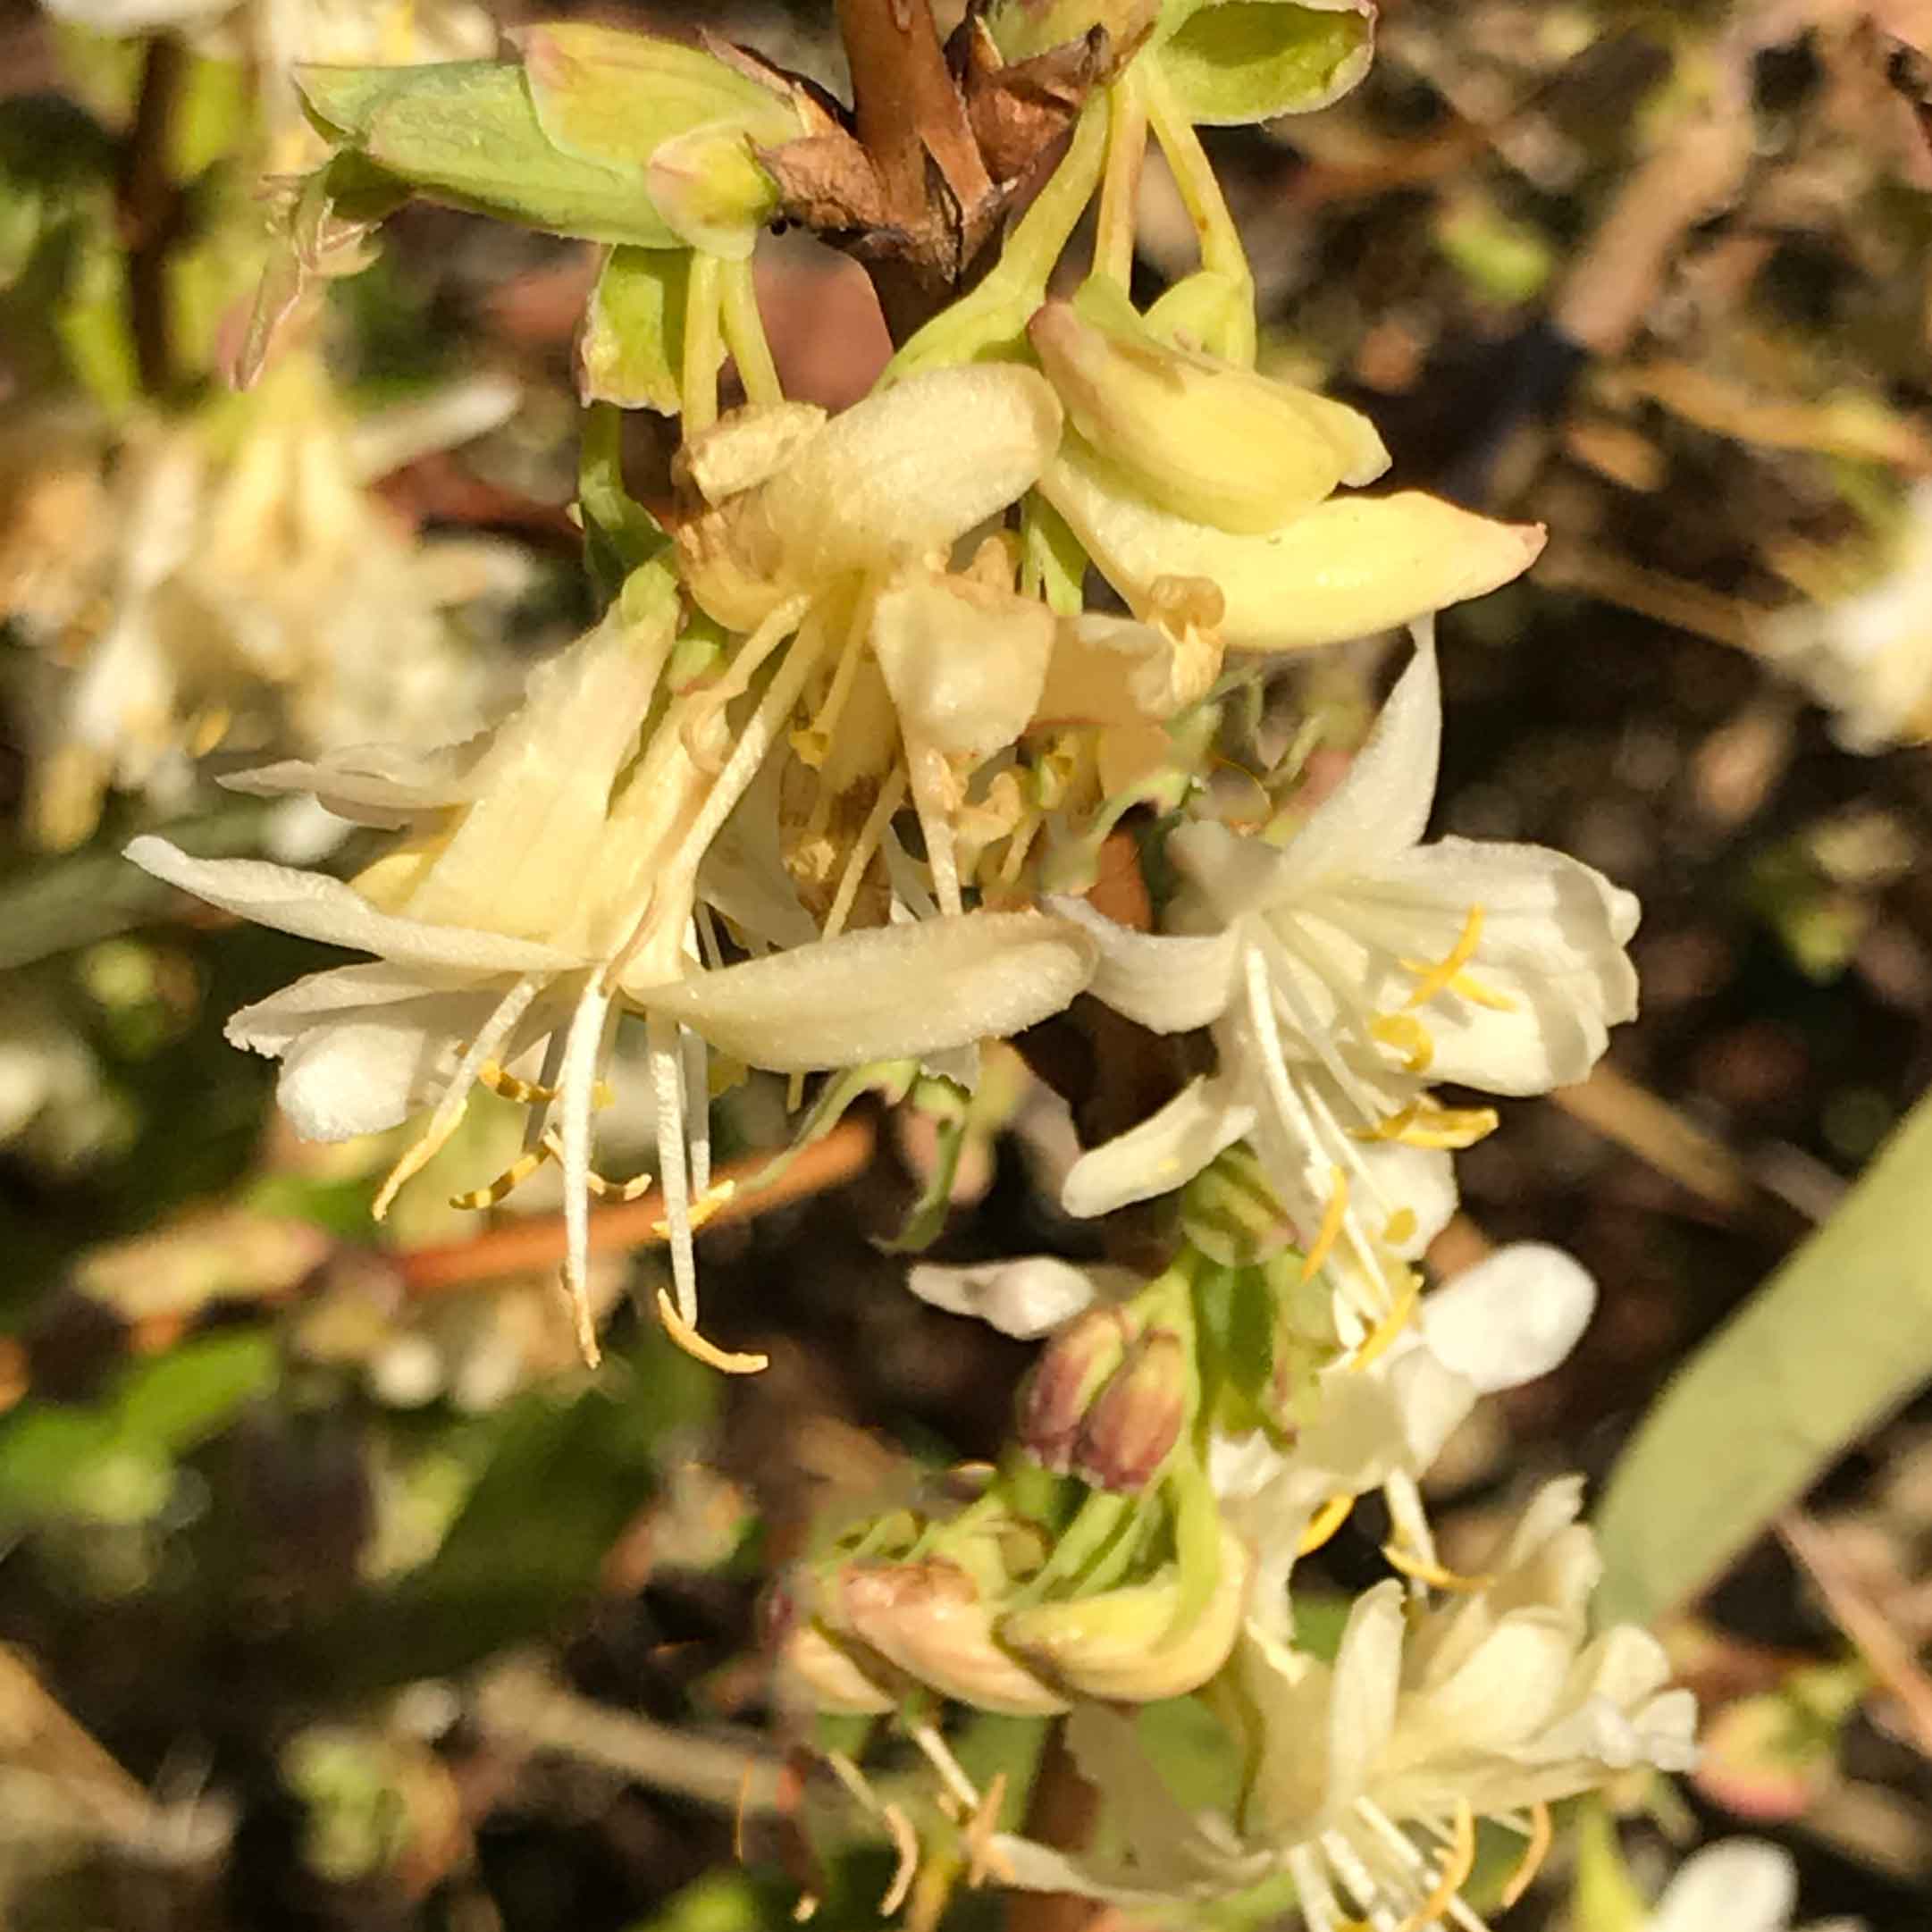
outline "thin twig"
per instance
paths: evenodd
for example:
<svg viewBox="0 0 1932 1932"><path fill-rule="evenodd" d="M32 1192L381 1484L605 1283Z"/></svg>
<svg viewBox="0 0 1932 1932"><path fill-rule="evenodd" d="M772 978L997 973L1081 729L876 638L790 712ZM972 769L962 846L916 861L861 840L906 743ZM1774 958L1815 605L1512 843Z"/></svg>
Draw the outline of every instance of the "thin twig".
<svg viewBox="0 0 1932 1932"><path fill-rule="evenodd" d="M176 378L169 307L168 262L180 224L181 198L172 172L170 147L173 123L187 71L186 47L173 34L158 33L147 41L134 116L126 139L117 195L121 237L126 254L128 312L141 388L150 397L165 395Z"/></svg>
<svg viewBox="0 0 1932 1932"><path fill-rule="evenodd" d="M1902 1708L1917 1750L1932 1760L1932 1681L1918 1663L1911 1648L1854 1576L1830 1533L1802 1511L1793 1509L1778 1518L1776 1526L1779 1540L1818 1589L1839 1629L1850 1640Z"/></svg>
<svg viewBox="0 0 1932 1932"><path fill-rule="evenodd" d="M424 1297L464 1290L503 1275L543 1270L561 1264L567 1248L563 1215L526 1218L463 1241L404 1248L391 1256L406 1293ZM838 1186L863 1170L871 1158L877 1135L870 1121L859 1117L843 1121L822 1138L801 1150L769 1186L749 1186L775 1159L769 1151L747 1156L719 1170L717 1180L738 1183L743 1190L719 1205L705 1225L746 1220L810 1195ZM662 1192L655 1189L637 1199L592 1209L588 1229L592 1254L622 1253L663 1243L666 1238Z"/></svg>

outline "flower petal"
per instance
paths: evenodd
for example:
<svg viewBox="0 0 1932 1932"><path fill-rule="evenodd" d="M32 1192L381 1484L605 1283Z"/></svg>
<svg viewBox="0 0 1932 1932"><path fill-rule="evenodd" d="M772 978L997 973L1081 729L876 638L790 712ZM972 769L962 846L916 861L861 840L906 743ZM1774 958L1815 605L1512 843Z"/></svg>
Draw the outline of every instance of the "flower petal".
<svg viewBox="0 0 1932 1932"><path fill-rule="evenodd" d="M672 1015L745 1063L782 1071L809 1071L882 1060L921 1057L987 1037L1005 1037L1063 1009L1091 978L1096 948L1090 937L1070 920L1037 912L975 912L851 934L665 985L625 989L635 1004Z"/></svg>
<svg viewBox="0 0 1932 1932"><path fill-rule="evenodd" d="M1543 546L1542 528L1493 522L1420 492L1331 499L1264 535L1237 535L1174 516L1121 489L1092 452L1071 438L1041 478L1040 488L1137 616L1147 617L1162 577L1201 577L1218 586L1225 601L1221 632L1229 650L1282 652L1312 648L1385 630L1497 588L1526 570Z"/></svg>
<svg viewBox="0 0 1932 1932"><path fill-rule="evenodd" d="M1790 1853L1768 1841L1740 1837L1724 1840L1700 1851L1681 1865L1659 1901L1645 1932L1708 1932L1720 1926L1727 1932L1785 1932L1797 1902L1797 1876Z"/></svg>
<svg viewBox="0 0 1932 1932"><path fill-rule="evenodd" d="M1566 1359L1587 1326L1596 1306L1595 1282L1584 1269L1563 1250L1543 1244L1525 1242L1508 1245L1461 1273L1423 1302L1419 1318L1423 1336L1436 1357L1468 1377L1481 1394L1490 1394L1535 1380Z"/></svg>
<svg viewBox="0 0 1932 1932"><path fill-rule="evenodd" d="M1086 1269L1052 1256L1033 1256L1010 1261L958 1266L920 1263L910 1270L907 1285L916 1297L945 1312L981 1319L1006 1335L1029 1340L1052 1332L1097 1299L1123 1299L1143 1279L1124 1270Z"/></svg>
<svg viewBox="0 0 1932 1932"><path fill-rule="evenodd" d="M1056 897L1048 901L1049 910L1080 925L1098 944L1098 959L1088 991L1123 1015L1159 1033L1172 1033L1205 1026L1224 1012L1235 987L1239 937L1231 929L1204 937L1147 935L1118 924L1079 898Z"/></svg>
<svg viewBox="0 0 1932 1932"><path fill-rule="evenodd" d="M1221 1076L1203 1076L1192 1081L1152 1117L1082 1155L1069 1171L1063 1186L1062 1204L1068 1214L1086 1219L1177 1189L1255 1125L1255 1109L1236 1098L1231 1083Z"/></svg>
<svg viewBox="0 0 1932 1932"><path fill-rule="evenodd" d="M256 861L196 859L155 835L138 837L124 850L127 857L155 876L237 916L295 935L407 962L480 975L570 970L584 962L550 945L465 927L441 926L380 912L346 884L330 878Z"/></svg>

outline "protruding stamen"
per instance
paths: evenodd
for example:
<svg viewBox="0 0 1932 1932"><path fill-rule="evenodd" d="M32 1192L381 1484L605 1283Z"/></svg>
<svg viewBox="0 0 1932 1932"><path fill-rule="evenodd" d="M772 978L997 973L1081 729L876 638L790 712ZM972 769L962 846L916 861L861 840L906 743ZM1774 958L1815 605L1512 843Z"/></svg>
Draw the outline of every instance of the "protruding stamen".
<svg viewBox="0 0 1932 1932"><path fill-rule="evenodd" d="M1473 1146L1496 1130L1499 1118L1493 1108L1451 1109L1443 1107L1426 1096L1373 1126L1350 1130L1356 1138L1365 1141L1396 1141L1404 1145L1433 1151L1459 1150Z"/></svg>
<svg viewBox="0 0 1932 1932"><path fill-rule="evenodd" d="M1348 1367L1354 1372L1364 1371L1383 1354L1407 1326L1420 1298L1421 1280L1411 1271L1403 1288L1390 1309L1364 1340L1348 1361Z"/></svg>
<svg viewBox="0 0 1932 1932"><path fill-rule="evenodd" d="M1508 1911L1523 1896L1542 1866L1553 1842L1553 1822L1550 1805L1538 1801L1530 1806L1532 1822L1529 1841L1521 1861L1499 1894L1499 1909Z"/></svg>
<svg viewBox="0 0 1932 1932"><path fill-rule="evenodd" d="M1298 1556L1306 1556L1321 1548L1337 1533L1351 1511L1357 1499L1353 1494L1343 1493L1331 1498L1318 1509L1303 1533L1298 1546Z"/></svg>
<svg viewBox="0 0 1932 1932"><path fill-rule="evenodd" d="M1344 1228L1349 1193L1349 1177L1339 1165L1331 1169L1332 1190L1315 1240L1306 1252L1301 1265L1301 1281L1305 1282L1312 1281L1332 1253Z"/></svg>
<svg viewBox="0 0 1932 1932"><path fill-rule="evenodd" d="M555 1138L547 1135L538 1147L521 1155L484 1188L449 1196L449 1205L460 1210L483 1210L498 1205L556 1154Z"/></svg>
<svg viewBox="0 0 1932 1932"><path fill-rule="evenodd" d="M1496 1579L1489 1574L1466 1575L1450 1570L1435 1560L1407 1550L1395 1541L1382 1545L1382 1554L1390 1566L1405 1575L1443 1590L1466 1592L1488 1588Z"/></svg>
<svg viewBox="0 0 1932 1932"><path fill-rule="evenodd" d="M478 1082L491 1091L511 1102L527 1105L548 1105L559 1098L556 1088L525 1080L511 1074L494 1059L484 1061L477 1071Z"/></svg>
<svg viewBox="0 0 1932 1932"><path fill-rule="evenodd" d="M657 1305L660 1320L670 1339L685 1352L711 1367L726 1373L746 1374L760 1373L769 1365L769 1357L762 1353L726 1351L718 1348L684 1320L668 1293L661 1287L658 1289Z"/></svg>
<svg viewBox="0 0 1932 1932"><path fill-rule="evenodd" d="M1419 974L1421 979L1404 1004L1411 1010L1424 1004L1449 988L1454 980L1472 961L1479 946L1484 920L1483 907L1474 903L1470 909L1459 936L1448 954L1433 964L1404 959L1400 962L1405 970Z"/></svg>
<svg viewBox="0 0 1932 1932"><path fill-rule="evenodd" d="M1004 1797L1008 1775L1003 1770L994 1775L985 1793L963 1829L962 1838L969 1852L968 1884L972 1889L981 1886L989 1875L1004 1884L1011 1884L1014 1876L1012 1863L993 1842L999 1814Z"/></svg>
<svg viewBox="0 0 1932 1932"><path fill-rule="evenodd" d="M1413 1013L1406 1012L1377 1015L1370 1023L1372 1037L1404 1056L1405 1071L1415 1076L1426 1072L1434 1059L1434 1041L1425 1027Z"/></svg>
<svg viewBox="0 0 1932 1932"><path fill-rule="evenodd" d="M1434 1886L1420 1905L1402 1921L1398 1932L1419 1932L1443 1915L1474 1869L1476 1853L1476 1835L1473 1811L1466 1799L1457 1800L1454 1837Z"/></svg>

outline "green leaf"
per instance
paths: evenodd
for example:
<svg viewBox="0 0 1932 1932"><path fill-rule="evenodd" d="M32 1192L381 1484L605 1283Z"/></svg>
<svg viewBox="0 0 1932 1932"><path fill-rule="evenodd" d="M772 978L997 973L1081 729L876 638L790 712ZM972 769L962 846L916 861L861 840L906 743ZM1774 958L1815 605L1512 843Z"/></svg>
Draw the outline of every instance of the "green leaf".
<svg viewBox="0 0 1932 1932"><path fill-rule="evenodd" d="M645 193L641 167L608 165L562 152L545 136L520 67L483 60L393 69L306 67L297 71L297 83L318 128L426 197L564 236L662 248L679 245Z"/></svg>
<svg viewBox="0 0 1932 1932"><path fill-rule="evenodd" d="M1598 1609L1605 1620L1650 1621L1705 1589L1843 1450L1899 1407L1932 1373L1932 1102L1921 1100L1825 1225L1813 1234L1671 1381L1615 1468L1596 1524L1607 1567Z"/></svg>
<svg viewBox="0 0 1932 1932"><path fill-rule="evenodd" d="M1157 59L1178 105L1191 122L1214 125L1246 124L1288 113L1308 112L1327 105L1356 86L1367 71L1373 50L1373 9L1369 0L1212 0L1197 8L1158 49Z"/></svg>
<svg viewBox="0 0 1932 1932"><path fill-rule="evenodd" d="M185 1343L124 1372L115 1393L114 1412L120 1433L128 1441L172 1454L183 1453L219 1432L246 1403L269 1391L278 1379L281 1363L273 1338L266 1329L223 1332Z"/></svg>

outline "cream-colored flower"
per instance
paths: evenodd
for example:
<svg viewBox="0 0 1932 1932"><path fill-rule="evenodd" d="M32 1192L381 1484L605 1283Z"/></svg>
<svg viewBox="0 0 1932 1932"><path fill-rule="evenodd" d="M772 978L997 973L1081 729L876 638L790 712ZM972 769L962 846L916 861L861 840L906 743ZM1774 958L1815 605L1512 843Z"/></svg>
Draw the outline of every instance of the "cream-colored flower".
<svg viewBox="0 0 1932 1932"><path fill-rule="evenodd" d="M485 737L426 755L378 749L269 769L243 782L261 792L309 790L344 816L407 827L407 838L350 884L258 861L197 861L156 837L136 840L129 854L158 876L256 922L374 954L375 962L315 974L233 1016L230 1038L282 1060L280 1100L301 1132L330 1139L385 1129L430 1103L429 1125L385 1186L378 1209L451 1133L480 1079L533 1102L529 1155L562 1161L570 1239L566 1281L582 1306L594 1092L620 1011L645 1015L659 1125L659 1159L684 1333L694 1332L693 1206L709 1183L701 1039L749 1063L791 1072L941 1053L1029 1024L1069 1001L1090 971L1092 943L1067 920L1035 914L975 915L868 931L707 971L718 956L702 868L771 745L766 703L733 735L725 707L689 692L653 716L679 620L673 581L661 568L638 573L604 624L533 675L524 706ZM759 898L727 881L712 900L754 947L811 937L781 879ZM526 1052L540 1073L533 1085L502 1071Z"/></svg>
<svg viewBox="0 0 1932 1932"><path fill-rule="evenodd" d="M1541 1491L1508 1539L1483 1587L1424 1608L1407 1606L1399 1583L1381 1583L1357 1601L1331 1663L1249 1628L1231 1663L1236 1687L1221 1707L1244 1755L1244 1796L1232 1813L1189 1813L1173 1799L1141 1749L1131 1721L1099 1706L1081 1706L1068 1725L1076 1760L1124 1827L1114 1858L1080 1858L1010 1837L995 1841L1019 1885L1144 1906L1234 1894L1278 1871L1291 1874L1311 1932L1338 1932L1346 1924L1480 1927L1458 1894L1474 1861L1475 1819L1492 1819L1530 1835L1538 1809L1641 1765L1681 1771L1694 1759L1691 1694L1667 1687L1669 1666L1657 1640L1629 1625L1589 1639L1586 1606L1600 1567L1590 1533L1576 1520L1582 1484L1563 1479Z"/></svg>
<svg viewBox="0 0 1932 1932"><path fill-rule="evenodd" d="M1348 774L1283 849L1210 820L1183 826L1168 843L1185 886L1172 910L1172 936L1129 933L1071 903L1103 945L1093 991L1121 1012L1160 1032L1213 1028L1220 1070L1196 1080L1152 1119L1084 1156L1066 1180L1069 1211L1088 1215L1174 1189L1236 1139L1253 1139L1283 1207L1311 1233L1343 1199L1340 1235L1364 1270L1377 1272L1377 1248L1414 1254L1444 1224L1456 1201L1449 1151L1483 1130L1485 1120L1438 1108L1425 1081L1441 1078L1504 1094L1533 1094L1583 1079L1603 1051L1609 1027L1634 1012L1635 977L1624 948L1637 922L1637 902L1580 862L1544 848L1449 838L1421 844L1432 799L1441 723L1434 645L1426 634Z"/></svg>
<svg viewBox="0 0 1932 1932"><path fill-rule="evenodd" d="M233 734L314 752L382 735L397 743L430 743L475 729L507 696L505 656L473 646L453 623L449 608L522 585L529 567L517 549L491 541L416 542L370 491L369 482L413 457L468 439L501 420L516 404L515 389L494 380L466 383L426 404L351 424L331 401L319 365L294 357L230 414L135 425L122 449L104 514L113 534L112 575L99 586L105 616L56 701L49 740L38 752L33 819L44 843L70 846L91 832L106 787L142 791L164 810L185 802L196 756Z"/></svg>
<svg viewBox="0 0 1932 1932"><path fill-rule="evenodd" d="M1832 601L1798 605L1778 614L1766 626L1767 653L1830 710L1832 735L1847 750L1868 753L1932 738L1932 482L1919 482L1908 495L1895 553L1883 576L1868 587Z"/></svg>

